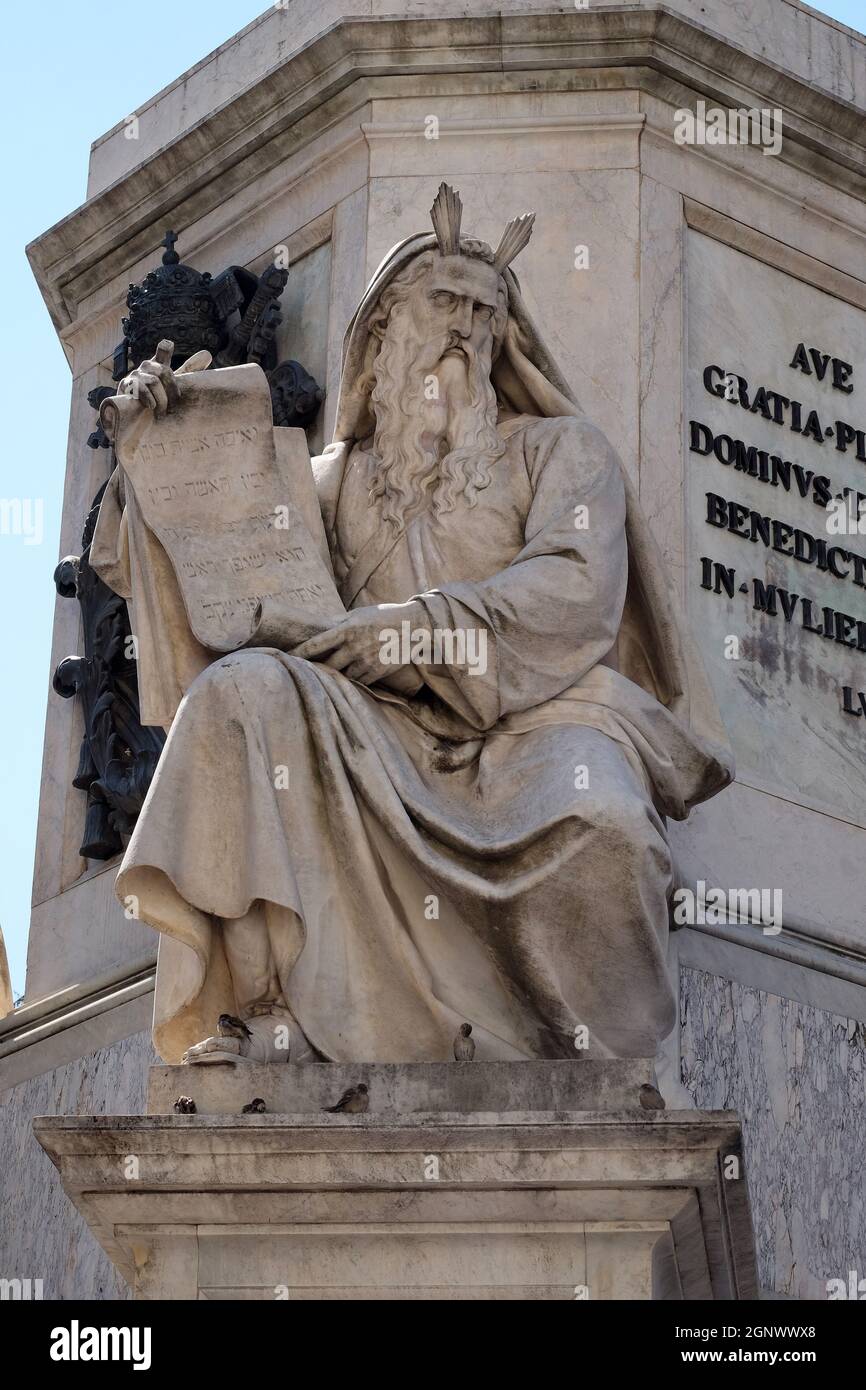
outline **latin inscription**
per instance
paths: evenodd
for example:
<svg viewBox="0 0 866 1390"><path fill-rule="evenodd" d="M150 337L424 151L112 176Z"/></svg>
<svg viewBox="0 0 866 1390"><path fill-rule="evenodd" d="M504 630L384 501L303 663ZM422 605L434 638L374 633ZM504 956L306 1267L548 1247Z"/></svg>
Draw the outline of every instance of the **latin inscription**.
<svg viewBox="0 0 866 1390"><path fill-rule="evenodd" d="M847 405L844 418L829 405L825 414L765 383L754 383L724 365L710 363L702 371L703 387L710 396L780 427L779 452L757 446L748 439L748 421L732 415L731 432L719 432L697 417L688 422L688 449L693 456L712 462L720 480L705 492L704 522L713 529L723 530L763 552L783 556L792 563L794 580L790 588L749 573L749 558L744 556L744 569L721 563L710 554L700 555L700 588L735 601L739 595L765 618L796 626L814 639L849 649L859 662L866 660L866 604L858 603L866 589L866 423L855 418ZM850 399L856 385L853 365L804 341L796 345L788 366ZM866 718L866 666L838 689L840 713L855 718ZM773 514L773 497L785 493L815 506L815 526L795 526ZM809 571L828 576L840 586L839 606L820 602L807 591ZM833 475L833 458L842 455L864 466L863 488L840 485ZM767 508L749 507L736 496L738 476L755 480L767 488ZM807 462L787 459L786 435L796 434L808 449Z"/></svg>

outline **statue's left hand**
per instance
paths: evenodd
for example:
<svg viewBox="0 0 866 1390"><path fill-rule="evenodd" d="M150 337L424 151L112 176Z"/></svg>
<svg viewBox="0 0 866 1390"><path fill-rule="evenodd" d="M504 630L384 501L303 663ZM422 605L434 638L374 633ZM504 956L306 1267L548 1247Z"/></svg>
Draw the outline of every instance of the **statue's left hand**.
<svg viewBox="0 0 866 1390"><path fill-rule="evenodd" d="M401 632L401 623L409 622L411 631L430 626L426 611L420 603L413 601L405 604L388 604L368 606L351 611L340 624L306 641L292 651L292 655L312 661L320 661L350 678L368 686L385 680L412 663L396 662L390 658L388 632Z"/></svg>

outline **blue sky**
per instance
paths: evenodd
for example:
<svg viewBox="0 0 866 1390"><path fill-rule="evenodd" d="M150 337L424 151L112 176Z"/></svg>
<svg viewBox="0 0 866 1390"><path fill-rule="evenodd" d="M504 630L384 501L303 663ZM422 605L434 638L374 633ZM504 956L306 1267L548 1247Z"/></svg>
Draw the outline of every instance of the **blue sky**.
<svg viewBox="0 0 866 1390"><path fill-rule="evenodd" d="M4 10L0 89L6 109L4 117L7 201L2 221L3 309L7 324L2 347L6 440L0 496L42 502L42 542L28 545L24 536L0 533L0 596L5 677L0 686L0 920L6 941L15 993L23 993L45 710L50 694L50 653L54 595L52 576L57 559L70 395L70 372L23 253L25 245L84 201L90 143L266 9L260 0L186 0L168 10L64 0L43 0L37 5L11 5ZM866 0L827 0L819 9L856 28L866 28Z"/></svg>

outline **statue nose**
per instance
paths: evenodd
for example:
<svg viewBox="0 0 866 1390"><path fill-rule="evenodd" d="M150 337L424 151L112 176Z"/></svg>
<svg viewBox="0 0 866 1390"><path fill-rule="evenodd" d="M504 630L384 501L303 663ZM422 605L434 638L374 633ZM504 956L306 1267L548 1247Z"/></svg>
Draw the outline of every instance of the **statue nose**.
<svg viewBox="0 0 866 1390"><path fill-rule="evenodd" d="M455 312L454 321L454 331L464 338L468 337L471 333L472 329L472 306L471 302L467 300L463 300L458 308Z"/></svg>

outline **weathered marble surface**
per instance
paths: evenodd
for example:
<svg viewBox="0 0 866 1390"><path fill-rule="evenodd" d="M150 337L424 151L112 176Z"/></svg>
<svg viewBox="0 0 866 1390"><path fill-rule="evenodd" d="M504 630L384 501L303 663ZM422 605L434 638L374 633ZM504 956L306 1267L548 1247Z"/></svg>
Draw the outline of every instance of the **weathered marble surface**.
<svg viewBox="0 0 866 1390"><path fill-rule="evenodd" d="M635 1107L616 1111L418 1112L385 1120L379 1114L280 1114L54 1118L39 1122L38 1139L55 1158L68 1194L142 1299L485 1300L750 1299L755 1297L754 1249L743 1177L718 1186L722 1160L741 1153L740 1123L731 1114L657 1113ZM130 1180L118 1167L117 1154L127 1151L140 1157L139 1173Z"/></svg>
<svg viewBox="0 0 866 1390"><path fill-rule="evenodd" d="M840 450L831 438L836 420L860 420L866 411L866 315L859 309L695 231L687 237L688 321L686 420L695 422L696 447L686 451L687 547L687 610L735 748L738 781L859 826L866 825L862 720L842 711L842 688L866 689L866 662L855 646L815 636L827 622L819 617L825 605L859 620L864 617L863 592L850 559L834 575L776 549L709 523L709 493L849 551L862 552L862 537L832 531L824 507L816 504L811 480L829 478L832 494L863 491L863 466L852 449ZM820 440L775 421L712 393L704 383L705 368L713 366L747 381L753 403L760 385L802 403L803 420L813 411L821 425ZM738 441L795 465L787 489L721 460L712 450L712 438ZM831 379L792 368L794 350L803 342L841 356L852 369L849 395L834 389ZM757 610L754 580L795 596L791 620ZM732 598L701 587L701 556L734 571L736 591ZM789 888L773 853L760 885ZM729 659L730 634L741 643L737 658Z"/></svg>
<svg viewBox="0 0 866 1390"><path fill-rule="evenodd" d="M192 127L213 109L248 87L341 19L401 16L418 18L524 16L533 12L571 16L585 27L594 20L592 12L575 15L575 0L289 0L284 5L267 7L266 12L140 107L136 139L129 138L129 117L95 142L91 157L88 197L94 196L139 163ZM665 8L829 92L849 101L863 97L866 83L861 36L792 0L666 0ZM629 10L653 10L655 0L630 0Z"/></svg>
<svg viewBox="0 0 866 1390"><path fill-rule="evenodd" d="M119 969L155 950L156 938L152 928L126 916L114 893L116 862L107 867L100 867L41 901L36 902L31 913L26 976L26 1002L30 1004L77 985L115 966ZM69 801L68 814L81 831L85 799L71 784L62 791ZM51 814L39 822L39 834L60 852L62 845L58 821ZM49 738L53 719L63 713L55 707L74 703L57 700L46 726ZM57 786L52 776L47 776L43 765L43 786ZM73 793L79 797L81 805L72 804Z"/></svg>
<svg viewBox="0 0 866 1390"><path fill-rule="evenodd" d="M42 1279L44 1299L127 1299L130 1290L97 1244L82 1218L63 1192L57 1172L33 1136L32 1121L35 1116L58 1114L141 1114L144 1110L148 1066L155 1058L147 1031L0 1093L0 1277Z"/></svg>
<svg viewBox="0 0 866 1390"><path fill-rule="evenodd" d="M368 1087L369 1114L378 1115L383 1123L394 1124L417 1112L494 1112L500 1115L526 1111L613 1111L638 1108L642 1086L653 1082L651 1059L625 1059L500 1062L388 1064L288 1063L278 1066L245 1062L198 1066L157 1067L150 1070L148 1113L170 1115L179 1094L191 1096L198 1114L238 1115L254 1095L263 1098L269 1113L318 1116L350 1086L364 1081Z"/></svg>
<svg viewBox="0 0 866 1390"><path fill-rule="evenodd" d="M681 973L682 1080L698 1107L737 1110L744 1127L746 1160L761 1286L795 1298L825 1299L827 1279L846 1278L850 1269L866 1277L866 1200L863 1177L863 1156L866 1151L866 1029L865 1025L699 971L684 969Z"/></svg>

